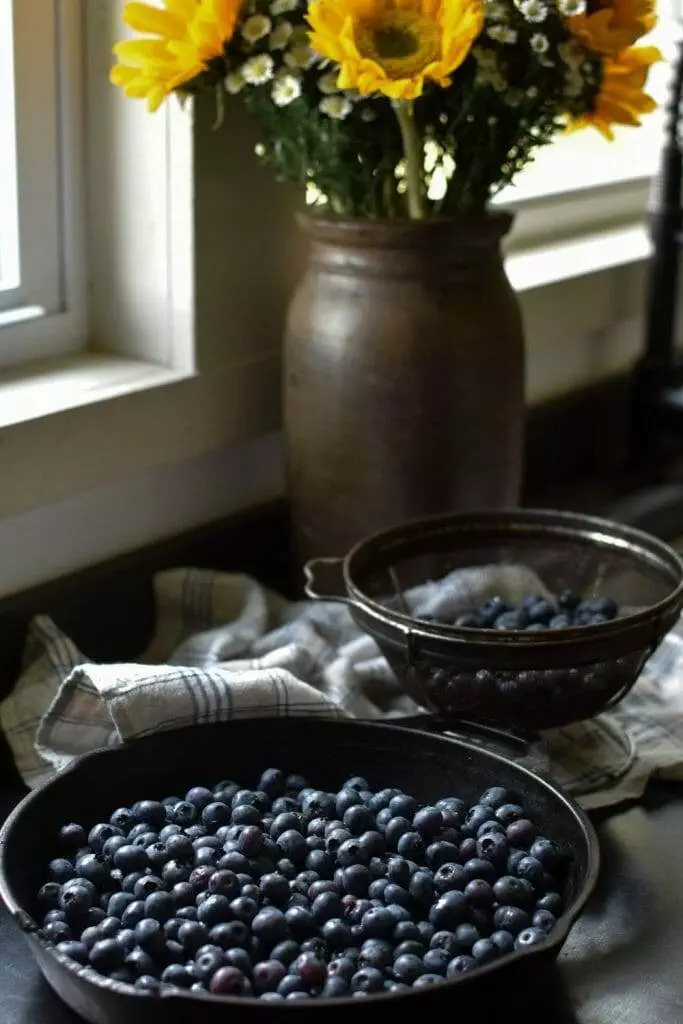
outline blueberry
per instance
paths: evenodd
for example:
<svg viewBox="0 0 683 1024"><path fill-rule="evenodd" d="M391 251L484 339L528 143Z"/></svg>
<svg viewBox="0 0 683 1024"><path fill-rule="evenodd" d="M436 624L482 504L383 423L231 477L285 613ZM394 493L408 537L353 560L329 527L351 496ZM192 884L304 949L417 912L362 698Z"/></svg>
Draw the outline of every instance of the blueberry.
<svg viewBox="0 0 683 1024"><path fill-rule="evenodd" d="M490 598L479 606L476 610L474 614L477 625L481 628L490 628L498 617L502 614L508 611L509 607L502 597L495 595Z"/></svg>
<svg viewBox="0 0 683 1024"><path fill-rule="evenodd" d="M330 949L340 951L348 947L352 940L351 930L347 924L340 918L333 918L328 920L322 925L321 932L322 937L325 941Z"/></svg>
<svg viewBox="0 0 683 1024"><path fill-rule="evenodd" d="M194 975L201 981L208 981L224 964L224 954L222 948L215 946L207 945L199 949L196 954L193 970Z"/></svg>
<svg viewBox="0 0 683 1024"><path fill-rule="evenodd" d="M376 825L378 829L385 830L388 823L392 818L391 811L386 807L376 812Z"/></svg>
<svg viewBox="0 0 683 1024"><path fill-rule="evenodd" d="M136 924L134 929L135 939L138 946L153 957L157 957L162 956L166 948L166 935L163 926L159 921L149 918L145 918Z"/></svg>
<svg viewBox="0 0 683 1024"><path fill-rule="evenodd" d="M457 955L448 965L446 973L447 980L453 980L463 973L473 970L478 966L476 961L472 956L466 955Z"/></svg>
<svg viewBox="0 0 683 1024"><path fill-rule="evenodd" d="M307 869L312 870L321 876L329 878L333 874L335 866L335 862L332 855L321 849L315 849L310 852L306 858L305 865ZM322 843L322 840L317 840Z"/></svg>
<svg viewBox="0 0 683 1024"><path fill-rule="evenodd" d="M55 881L51 881L42 886L38 893L38 899L41 905L51 909L55 909L60 906L61 884Z"/></svg>
<svg viewBox="0 0 683 1024"><path fill-rule="evenodd" d="M393 883L389 883L386 887L384 893L384 901L388 908L389 906L402 908L407 911L413 908L414 902L408 891L404 888Z"/></svg>
<svg viewBox="0 0 683 1024"><path fill-rule="evenodd" d="M337 852L336 858L339 864L343 867L349 867L353 865L364 865L368 863L371 855L367 849L363 847L358 838L351 838L342 843Z"/></svg>
<svg viewBox="0 0 683 1024"><path fill-rule="evenodd" d="M501 867L505 865L509 851L509 846L506 838L503 834L489 832L480 837L477 842L477 847L478 857L482 859L491 861L495 865Z"/></svg>
<svg viewBox="0 0 683 1024"><path fill-rule="evenodd" d="M557 845L550 839L540 838L533 843L530 849L531 856L537 859L542 865L544 869L551 872L563 866L566 858Z"/></svg>
<svg viewBox="0 0 683 1024"><path fill-rule="evenodd" d="M477 857L477 851L476 840L473 836L463 839L459 846L459 860L463 863Z"/></svg>
<svg viewBox="0 0 683 1024"><path fill-rule="evenodd" d="M516 935L530 926L531 922L530 916L526 911L515 906L499 906L494 913L493 922L496 930L506 930Z"/></svg>
<svg viewBox="0 0 683 1024"><path fill-rule="evenodd" d="M288 998L293 994L304 994L308 997L308 993L305 993L305 986L300 977L288 973L278 986L277 992L283 997Z"/></svg>
<svg viewBox="0 0 683 1024"><path fill-rule="evenodd" d="M55 907L46 913L43 919L43 925L45 925L55 921L67 922L67 916L65 912L57 907Z"/></svg>
<svg viewBox="0 0 683 1024"><path fill-rule="evenodd" d="M114 853L113 860L114 865L126 874L139 871L143 871L150 865L145 850L138 846L132 844L121 847Z"/></svg>
<svg viewBox="0 0 683 1024"><path fill-rule="evenodd" d="M467 860L463 867L465 883L478 879L483 879L492 883L496 880L497 874L495 867L490 861L475 857L471 860Z"/></svg>
<svg viewBox="0 0 683 1024"><path fill-rule="evenodd" d="M301 800L302 807L305 812L312 817L319 817L332 818L336 813L336 802L335 795L318 790L309 794Z"/></svg>
<svg viewBox="0 0 683 1024"><path fill-rule="evenodd" d="M425 954L422 961L424 972L445 975L450 958L446 949L429 949Z"/></svg>
<svg viewBox="0 0 683 1024"><path fill-rule="evenodd" d="M68 917L80 916L86 914L92 906L93 902L93 891L85 886L74 882L66 885L62 887L59 897L59 906L66 912Z"/></svg>
<svg viewBox="0 0 683 1024"><path fill-rule="evenodd" d="M214 873L213 867L206 865L193 868L188 881L193 888L196 894L198 894L208 889L209 882Z"/></svg>
<svg viewBox="0 0 683 1024"><path fill-rule="evenodd" d="M58 943L56 948L60 954L79 964L84 965L88 963L89 953L88 947L81 941L67 940Z"/></svg>
<svg viewBox="0 0 683 1024"><path fill-rule="evenodd" d="M306 990L318 988L323 986L326 980L327 974L327 968L324 961L311 952L304 952L294 961L290 967L290 973L300 978Z"/></svg>
<svg viewBox="0 0 683 1024"><path fill-rule="evenodd" d="M102 849L102 854L106 860L112 861L116 851L124 846L129 845L129 840L124 835L115 835L106 840Z"/></svg>
<svg viewBox="0 0 683 1024"><path fill-rule="evenodd" d="M480 936L477 930L468 924L461 924L454 930L440 930L433 933L429 944L429 948L435 950L442 950L446 952L450 958L460 952L469 951L472 945ZM458 938L458 929L469 929L474 937L468 942Z"/></svg>
<svg viewBox="0 0 683 1024"><path fill-rule="evenodd" d="M493 890L496 901L500 904L520 907L524 909L534 905L535 898L533 886L524 879L511 876L503 876L494 883Z"/></svg>
<svg viewBox="0 0 683 1024"><path fill-rule="evenodd" d="M134 844L139 846L146 850L151 845L158 842L158 833L149 830L148 826L144 825L142 827L146 829L146 831L137 834L133 842Z"/></svg>
<svg viewBox="0 0 683 1024"><path fill-rule="evenodd" d="M547 937L546 932L536 927L528 927L517 935L515 942L515 949L525 949L543 942Z"/></svg>
<svg viewBox="0 0 683 1024"><path fill-rule="evenodd" d="M296 865L301 863L307 856L309 851L304 837L299 831L292 829L287 829L277 837L277 844L283 855L289 859Z"/></svg>
<svg viewBox="0 0 683 1024"><path fill-rule="evenodd" d="M64 884L75 876L74 868L71 862L64 858L58 858L51 861L48 867L52 880L60 884Z"/></svg>
<svg viewBox="0 0 683 1024"><path fill-rule="evenodd" d="M427 973L416 979L416 980L413 984L413 988L416 989L426 988L443 983L444 979L440 975Z"/></svg>
<svg viewBox="0 0 683 1024"><path fill-rule="evenodd" d="M323 998L327 999L332 998L344 998L348 996L350 992L348 982L339 976L328 977L321 994Z"/></svg>
<svg viewBox="0 0 683 1024"><path fill-rule="evenodd" d="M414 955L419 957L423 957L426 950L423 943L415 940L406 940L396 945L393 951L393 960L404 955Z"/></svg>
<svg viewBox="0 0 683 1024"><path fill-rule="evenodd" d="M88 949L91 949L95 942L99 941L100 936L98 926L91 926L84 929L80 937L80 941L84 943Z"/></svg>
<svg viewBox="0 0 683 1024"><path fill-rule="evenodd" d="M410 795L403 793L398 793L389 800L388 806L393 816L403 817L412 820L418 809L417 801Z"/></svg>
<svg viewBox="0 0 683 1024"><path fill-rule="evenodd" d="M348 809L354 806L362 805L362 801L358 791L350 788L342 788L336 796L335 805L336 812L341 820Z"/></svg>
<svg viewBox="0 0 683 1024"><path fill-rule="evenodd" d="M369 855L370 859L383 856L386 850L386 843L382 834L374 830L369 830L362 833L359 838L359 842L364 851L365 855Z"/></svg>
<svg viewBox="0 0 683 1024"><path fill-rule="evenodd" d="M320 925L333 918L338 918L342 916L343 912L343 907L339 895L335 892L324 892L315 898L310 909L317 924Z"/></svg>
<svg viewBox="0 0 683 1024"><path fill-rule="evenodd" d="M105 859L101 854L93 853L88 853L78 858L75 865L75 871L78 876L92 882L96 887L103 888L111 884L110 869Z"/></svg>
<svg viewBox="0 0 683 1024"><path fill-rule="evenodd" d="M396 979L412 985L425 971L422 958L415 955L405 954L400 956L394 961L393 972Z"/></svg>
<svg viewBox="0 0 683 1024"><path fill-rule="evenodd" d="M161 977L161 981L165 984L178 988L189 989L192 985L194 981L194 976L187 967L177 963L172 963L164 968Z"/></svg>
<svg viewBox="0 0 683 1024"><path fill-rule="evenodd" d="M256 993L261 994L265 992L275 992L286 973L286 969L282 963L277 960L271 959L256 964L253 969L252 976L253 986Z"/></svg>
<svg viewBox="0 0 683 1024"><path fill-rule="evenodd" d="M380 970L369 967L365 967L356 972L351 979L351 988L353 992L361 991L365 993L381 992L384 987L384 975Z"/></svg>
<svg viewBox="0 0 683 1024"><path fill-rule="evenodd" d="M201 812L201 820L203 825L208 828L214 830L223 825L230 823L231 819L231 809L224 803L218 801L214 801L206 805Z"/></svg>
<svg viewBox="0 0 683 1024"><path fill-rule="evenodd" d="M510 796L508 792L504 787L494 786L486 790L480 797L478 803L493 808L494 810L506 803L510 802Z"/></svg>
<svg viewBox="0 0 683 1024"><path fill-rule="evenodd" d="M574 624L572 616L565 612L557 614L550 618L547 624L550 629L562 629L571 628Z"/></svg>
<svg viewBox="0 0 683 1024"><path fill-rule="evenodd" d="M348 984L356 970L357 966L357 959L343 955L338 957L333 958L328 965L328 979L335 977L341 978Z"/></svg>
<svg viewBox="0 0 683 1024"><path fill-rule="evenodd" d="M105 917L102 922L98 925L98 934L100 938L112 938L118 935L118 934L121 929L121 921L115 917Z"/></svg>
<svg viewBox="0 0 683 1024"><path fill-rule="evenodd" d="M438 836L443 825L443 818L442 813L438 808L429 806L416 812L413 818L413 828L419 832L423 837L429 838Z"/></svg>
<svg viewBox="0 0 683 1024"><path fill-rule="evenodd" d="M257 808L248 804L243 804L231 809L231 821L234 826L260 826L262 822L261 814Z"/></svg>
<svg viewBox="0 0 683 1024"><path fill-rule="evenodd" d="M160 878L153 875L145 875L136 881L133 891L136 899L145 899L154 892L161 891L165 888Z"/></svg>
<svg viewBox="0 0 683 1024"><path fill-rule="evenodd" d="M506 836L511 846L514 847L527 850L534 841L536 834L536 829L532 822L527 819L522 818L514 821L506 827Z"/></svg>
<svg viewBox="0 0 683 1024"><path fill-rule="evenodd" d="M542 864L535 857L529 856L524 856L518 861L515 872L518 877L527 881L535 887L540 887L543 881L544 871Z"/></svg>
<svg viewBox="0 0 683 1024"><path fill-rule="evenodd" d="M126 956L126 952L123 946L114 938L109 938L96 942L89 952L89 960L92 967L102 973L108 973L123 965Z"/></svg>
<svg viewBox="0 0 683 1024"><path fill-rule="evenodd" d="M52 921L43 927L42 932L44 938L48 941L57 944L67 942L72 939L72 933L71 929L67 923L63 921Z"/></svg>
<svg viewBox="0 0 683 1024"><path fill-rule="evenodd" d="M283 941L289 937L289 929L286 917L281 911L273 907L268 907L258 912L251 923L253 934L273 946Z"/></svg>
<svg viewBox="0 0 683 1024"><path fill-rule="evenodd" d="M432 907L429 914L429 922L436 928L451 928L465 920L469 912L469 904L463 893L456 891L450 891L441 897Z"/></svg>
<svg viewBox="0 0 683 1024"><path fill-rule="evenodd" d="M226 950L235 947L246 947L250 939L250 933L247 926L244 922L235 920L235 921L226 922L216 925L210 929L209 936L210 942Z"/></svg>
<svg viewBox="0 0 683 1024"><path fill-rule="evenodd" d="M387 937L392 934L397 922L392 912L385 907L379 906L375 906L367 910L363 915L360 923L361 933L364 938L382 938Z"/></svg>
<svg viewBox="0 0 683 1024"><path fill-rule="evenodd" d="M196 905L184 905L186 906L179 907L176 912L176 916L182 920L193 921L197 921L197 909Z"/></svg>
<svg viewBox="0 0 683 1024"><path fill-rule="evenodd" d="M392 965L394 958L394 949L391 942L376 938L372 938L365 941L361 947L358 959L358 967L372 967L380 970L384 970Z"/></svg>
<svg viewBox="0 0 683 1024"><path fill-rule="evenodd" d="M105 843L108 839L118 835L123 836L122 830L108 823L101 823L94 826L90 831L88 835L88 844L96 854L101 854Z"/></svg>
<svg viewBox="0 0 683 1024"><path fill-rule="evenodd" d="M166 821L166 810L162 804L158 802L149 800L142 800L133 805L132 812L135 822L146 823L156 828L162 827Z"/></svg>
<svg viewBox="0 0 683 1024"><path fill-rule="evenodd" d="M194 953L202 946L208 943L209 939L209 932L205 921L184 921L178 932L178 941L184 950Z"/></svg>
<svg viewBox="0 0 683 1024"><path fill-rule="evenodd" d="M397 845L397 852L402 856L414 861L422 860L424 855L425 845L423 838L419 833L412 831L404 834L399 838Z"/></svg>
<svg viewBox="0 0 683 1024"><path fill-rule="evenodd" d="M175 902L171 894L163 891L159 891L150 894L145 900L145 914L147 918L151 918L163 922L172 917L175 909Z"/></svg>
<svg viewBox="0 0 683 1024"><path fill-rule="evenodd" d="M407 818L400 816L394 816L389 819L384 828L385 839L388 846L393 849L396 849L399 840L403 835L411 830L411 823Z"/></svg>
<svg viewBox="0 0 683 1024"><path fill-rule="evenodd" d="M564 902L561 896L557 892L549 891L538 899L536 904L537 910L547 910L557 918L561 915L564 909Z"/></svg>
<svg viewBox="0 0 683 1024"><path fill-rule="evenodd" d="M436 930L430 922L424 920L417 922L417 927L421 937L421 941L428 946Z"/></svg>
<svg viewBox="0 0 683 1024"><path fill-rule="evenodd" d="M508 803L502 805L495 810L496 820L506 827L513 822L524 818L524 810L520 805L512 803Z"/></svg>
<svg viewBox="0 0 683 1024"><path fill-rule="evenodd" d="M442 894L454 890L464 890L467 880L465 869L459 863L448 863L441 866L435 873L433 877L433 885L437 892Z"/></svg>
<svg viewBox="0 0 683 1024"><path fill-rule="evenodd" d="M425 860L428 866L434 870L436 870L444 864L457 862L459 856L458 847L451 843L442 840L438 840L428 846L425 852Z"/></svg>
<svg viewBox="0 0 683 1024"><path fill-rule="evenodd" d="M87 836L85 831L81 825L74 823L65 824L60 830L59 835L59 841L64 848L70 851L75 852L85 846L87 842Z"/></svg>
<svg viewBox="0 0 683 1024"><path fill-rule="evenodd" d="M507 954L514 951L515 939L511 932L504 930L495 930L490 937L490 941L494 944L501 955Z"/></svg>
<svg viewBox="0 0 683 1024"><path fill-rule="evenodd" d="M369 783L365 778L358 776L352 776L344 784L344 788L354 789L360 792L367 791L370 789Z"/></svg>
<svg viewBox="0 0 683 1024"><path fill-rule="evenodd" d="M143 920L145 915L144 911L145 907L145 903L141 900L136 900L133 896L133 901L126 907L121 916L122 925L126 928L134 928L138 922ZM110 899L114 900L117 894ZM124 895L133 895L131 894L121 894Z"/></svg>
<svg viewBox="0 0 683 1024"><path fill-rule="evenodd" d="M407 941L416 941L424 944L424 938L417 924L411 920L404 920L396 923L392 934L394 942L397 944Z"/></svg>
<svg viewBox="0 0 683 1024"><path fill-rule="evenodd" d="M496 817L496 813L492 807L482 804L476 804L467 812L462 827L463 832L468 836L475 837L482 824Z"/></svg>
<svg viewBox="0 0 683 1024"><path fill-rule="evenodd" d="M489 907L493 905L494 901L494 893L490 884L482 879L475 879L468 883L465 888L464 892L470 904L474 907Z"/></svg>
<svg viewBox="0 0 683 1024"><path fill-rule="evenodd" d="M314 934L316 930L316 923L310 910L306 908L297 906L290 906L285 915L288 926L291 933L295 938L300 939L307 937Z"/></svg>
<svg viewBox="0 0 683 1024"><path fill-rule="evenodd" d="M160 983L158 979L150 975L144 975L135 980L135 988L142 993L157 993L160 987Z"/></svg>
<svg viewBox="0 0 683 1024"><path fill-rule="evenodd" d="M168 860L168 856L165 844L158 841L145 848L145 852L152 868L159 871Z"/></svg>
<svg viewBox="0 0 683 1024"><path fill-rule="evenodd" d="M532 923L533 927L542 931L548 934L552 932L557 923L557 918L549 910L541 909L536 911L533 916Z"/></svg>
<svg viewBox="0 0 683 1024"><path fill-rule="evenodd" d="M489 938L483 938L475 942L472 948L471 956L476 960L479 965L489 963L498 958L499 954L498 948Z"/></svg>
<svg viewBox="0 0 683 1024"><path fill-rule="evenodd" d="M529 624L529 620L528 613L521 609L515 609L500 614L495 620L493 624L496 630L524 630ZM538 625L538 623L534 623L531 625Z"/></svg>
<svg viewBox="0 0 683 1024"><path fill-rule="evenodd" d="M124 961L124 966L130 970L137 977L155 977L158 972L156 962L152 956L140 948L136 948L128 952Z"/></svg>
<svg viewBox="0 0 683 1024"><path fill-rule="evenodd" d="M346 828L337 828L327 833L325 839L325 847L328 852L332 854L336 854L343 843L351 839L351 834Z"/></svg>
<svg viewBox="0 0 683 1024"><path fill-rule="evenodd" d="M372 900L376 899L380 900L384 900L384 893L388 885L390 884L388 879L384 878L380 878L375 880L370 884L368 892L368 897Z"/></svg>
<svg viewBox="0 0 683 1024"><path fill-rule="evenodd" d="M198 921L210 928L217 924L231 920L233 916L233 912L231 902L226 896L218 894L210 894L202 903L197 912Z"/></svg>
<svg viewBox="0 0 683 1024"><path fill-rule="evenodd" d="M202 787L193 787L185 794L185 801L191 804L197 809L201 811L209 804L213 801L213 794L209 789Z"/></svg>

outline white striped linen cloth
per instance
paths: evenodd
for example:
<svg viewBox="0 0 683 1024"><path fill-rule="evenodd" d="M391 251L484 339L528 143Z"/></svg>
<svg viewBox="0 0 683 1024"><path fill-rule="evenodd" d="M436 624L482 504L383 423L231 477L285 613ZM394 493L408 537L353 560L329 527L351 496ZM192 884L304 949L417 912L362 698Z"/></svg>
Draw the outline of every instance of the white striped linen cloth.
<svg viewBox="0 0 683 1024"><path fill-rule="evenodd" d="M0 720L21 777L33 787L83 753L120 743L157 730L242 717L294 715L346 716L364 719L396 719L420 710L401 690L373 641L357 629L344 605L329 603L290 603L244 575L179 568L159 574L154 582L158 628L150 645L137 664L93 664L46 615L33 620L27 638L22 672L11 695L0 706ZM592 721L545 733L551 774L565 785L593 790L580 800L587 807L605 806L640 796L651 776L683 779L683 628L679 623L650 660L636 687L614 712L600 717L624 728L636 744L637 756L627 775L617 779L625 753ZM411 606L421 611L456 610L499 591L513 601L525 593L544 590L530 570L508 566L477 573L462 570L439 582L427 584L405 595Z"/></svg>

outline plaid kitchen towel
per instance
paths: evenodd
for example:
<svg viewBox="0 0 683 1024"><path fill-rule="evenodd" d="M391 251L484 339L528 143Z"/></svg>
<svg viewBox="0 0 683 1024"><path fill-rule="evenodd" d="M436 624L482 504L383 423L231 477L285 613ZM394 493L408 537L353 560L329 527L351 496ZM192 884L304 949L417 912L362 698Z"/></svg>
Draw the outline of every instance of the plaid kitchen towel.
<svg viewBox="0 0 683 1024"><path fill-rule="evenodd" d="M315 715L394 720L421 711L401 690L373 641L357 629L344 605L329 603L290 603L242 575L179 568L156 577L157 628L152 643L137 664L94 664L44 615L31 623L25 649L23 670L12 694L0 706L0 720L21 775L29 786L36 785L81 754L162 729L248 716ZM549 772L566 787L582 792L581 801L587 807L605 806L641 795L650 777L683 778L683 626L672 631L649 662L636 687L615 711L592 721L545 733ZM544 590L539 580L525 567L507 566L474 571L460 570L438 582L426 584L404 595L411 608L421 613L448 612L452 614L499 592L513 602L525 593Z"/></svg>

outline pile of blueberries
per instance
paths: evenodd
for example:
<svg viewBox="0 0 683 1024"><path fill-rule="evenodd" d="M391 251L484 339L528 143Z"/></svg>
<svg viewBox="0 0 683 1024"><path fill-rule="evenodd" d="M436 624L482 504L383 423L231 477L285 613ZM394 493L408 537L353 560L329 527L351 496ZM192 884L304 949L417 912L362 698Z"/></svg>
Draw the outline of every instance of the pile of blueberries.
<svg viewBox="0 0 683 1024"><path fill-rule="evenodd" d="M50 878L37 895L44 914L41 934L64 956L143 993L155 994L163 985L223 996L252 996L268 1000L350 997L433 986L546 940L564 909L562 893L570 858L552 839L543 837L520 804L502 787L489 788L473 806L449 796L428 807L396 788L373 792L365 778L349 778L337 793L313 789L303 777L268 768L253 791L226 780L212 789L194 787L183 797L141 801L114 811L109 819L86 830L78 823L65 824L58 835L63 854L49 864Z"/></svg>
<svg viewBox="0 0 683 1024"><path fill-rule="evenodd" d="M478 607L453 619L448 619L435 615L420 616L424 620L459 627L486 629L535 631L550 629L561 629L596 625L610 621L619 616L619 607L615 601L606 597L583 599L571 591L564 591L548 599L538 595L529 595L517 606L510 605L501 596L493 596Z"/></svg>

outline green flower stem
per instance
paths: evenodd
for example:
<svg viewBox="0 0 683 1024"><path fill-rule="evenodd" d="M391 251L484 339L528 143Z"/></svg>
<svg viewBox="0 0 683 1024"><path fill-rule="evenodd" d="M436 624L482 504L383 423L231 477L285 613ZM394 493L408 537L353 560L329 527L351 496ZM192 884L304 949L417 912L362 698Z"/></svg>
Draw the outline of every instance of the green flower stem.
<svg viewBox="0 0 683 1024"><path fill-rule="evenodd" d="M394 101L393 106L401 132L406 166L407 194L409 217L416 220L425 218L425 211L423 197L423 149L421 140L416 127L414 115L413 101Z"/></svg>

